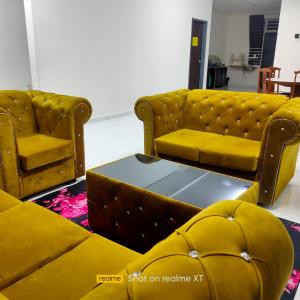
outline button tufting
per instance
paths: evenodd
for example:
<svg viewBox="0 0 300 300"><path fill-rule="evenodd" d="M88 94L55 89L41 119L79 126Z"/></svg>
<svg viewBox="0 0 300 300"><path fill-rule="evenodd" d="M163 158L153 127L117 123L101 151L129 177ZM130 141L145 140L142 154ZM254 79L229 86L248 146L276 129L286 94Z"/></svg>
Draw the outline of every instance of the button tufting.
<svg viewBox="0 0 300 300"><path fill-rule="evenodd" d="M145 236L145 234L143 233L141 235L143 239Z"/></svg>
<svg viewBox="0 0 300 300"><path fill-rule="evenodd" d="M114 200L117 201L118 199L117 195L116 197L115 195Z"/></svg>
<svg viewBox="0 0 300 300"><path fill-rule="evenodd" d="M158 223L156 222L154 222L154 226L157 227L158 227Z"/></svg>
<svg viewBox="0 0 300 300"><path fill-rule="evenodd" d="M251 261L251 257L247 252L244 252L240 253L240 255L243 259L247 261Z"/></svg>
<svg viewBox="0 0 300 300"><path fill-rule="evenodd" d="M78 136L79 137L82 135L79 133Z"/></svg>
<svg viewBox="0 0 300 300"><path fill-rule="evenodd" d="M10 154L12 152L9 150L7 150L7 154Z"/></svg>
<svg viewBox="0 0 300 300"><path fill-rule="evenodd" d="M264 190L264 193L267 194L268 194L268 190Z"/></svg>
<svg viewBox="0 0 300 300"><path fill-rule="evenodd" d="M130 211L128 209L126 212L127 215L130 215Z"/></svg>
<svg viewBox="0 0 300 300"><path fill-rule="evenodd" d="M59 170L59 173L62 174L63 174L63 170Z"/></svg>
<svg viewBox="0 0 300 300"><path fill-rule="evenodd" d="M269 155L271 156L269 157L274 158L274 155L272 154Z"/></svg>
<svg viewBox="0 0 300 300"><path fill-rule="evenodd" d="M132 276L137 277L141 275L141 272L137 271L135 272L134 273L133 271Z"/></svg>
<svg viewBox="0 0 300 300"><path fill-rule="evenodd" d="M194 250L193 250L189 252L188 255L193 258L198 258L200 256L198 251Z"/></svg>
<svg viewBox="0 0 300 300"><path fill-rule="evenodd" d="M175 218L171 217L168 219L172 222L175 220L173 219Z"/></svg>
<svg viewBox="0 0 300 300"><path fill-rule="evenodd" d="M282 133L285 129L283 126L281 129Z"/></svg>
<svg viewBox="0 0 300 300"><path fill-rule="evenodd" d="M230 221L234 221L234 217L230 216L226 218Z"/></svg>
<svg viewBox="0 0 300 300"><path fill-rule="evenodd" d="M81 113L84 113L84 110L81 110Z"/></svg>
<svg viewBox="0 0 300 300"><path fill-rule="evenodd" d="M142 211L143 210L142 206L139 206L139 210Z"/></svg>
<svg viewBox="0 0 300 300"><path fill-rule="evenodd" d="M116 228L117 226L118 228L118 224L119 225L117 221L115 223Z"/></svg>
<svg viewBox="0 0 300 300"><path fill-rule="evenodd" d="M107 205L105 204L103 206L105 210L107 207Z"/></svg>

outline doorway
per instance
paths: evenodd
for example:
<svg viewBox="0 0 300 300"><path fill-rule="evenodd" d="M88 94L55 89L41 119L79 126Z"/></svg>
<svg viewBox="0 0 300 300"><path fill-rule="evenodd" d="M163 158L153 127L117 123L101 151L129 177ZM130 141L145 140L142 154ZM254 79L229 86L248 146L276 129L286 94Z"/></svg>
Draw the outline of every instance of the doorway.
<svg viewBox="0 0 300 300"><path fill-rule="evenodd" d="M277 32L266 32L265 34L264 41L262 57L261 66L262 68L269 67L273 66L275 53L277 38Z"/></svg>
<svg viewBox="0 0 300 300"><path fill-rule="evenodd" d="M190 58L189 79L189 83L188 87L191 89L203 88L204 73L205 71L204 66L205 68L205 52L206 48L207 26L207 22L202 20L196 19L192 19L192 30L191 39Z"/></svg>

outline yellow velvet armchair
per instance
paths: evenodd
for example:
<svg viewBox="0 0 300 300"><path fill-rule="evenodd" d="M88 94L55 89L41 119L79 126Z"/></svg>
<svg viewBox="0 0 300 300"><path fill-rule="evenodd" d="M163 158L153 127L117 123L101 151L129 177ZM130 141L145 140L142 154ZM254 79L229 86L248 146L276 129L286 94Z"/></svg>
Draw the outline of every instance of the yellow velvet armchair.
<svg viewBox="0 0 300 300"><path fill-rule="evenodd" d="M270 205L277 199L294 174L298 153L300 137L300 98L289 100L286 96L251 93L208 90L179 90L174 92L140 98L135 105L136 116L144 122L144 132L145 154L166 158L252 180L259 182L259 190L258 201L263 204Z"/></svg>
<svg viewBox="0 0 300 300"><path fill-rule="evenodd" d="M4 190L18 198L22 198L76 178L85 174L84 155L83 124L90 118L92 111L90 103L83 98L60 95L38 91L0 91L0 122L1 126L0 139L0 187Z"/></svg>
<svg viewBox="0 0 300 300"><path fill-rule="evenodd" d="M0 259L0 299L17 300L100 300L163 300L167 299L182 300L209 300L213 299L232 300L274 300L279 298L284 289L292 270L293 262L293 246L288 233L281 221L264 209L250 203L238 201L223 201L212 205L193 217L162 241L153 247L150 251L143 255L111 241L97 234L92 234L76 224L32 202L21 202L0 190L0 257L5 259ZM122 275L123 282L97 284L97 275L115 275ZM143 230L144 223L136 227L137 232ZM133 212L128 218L136 217Z"/></svg>

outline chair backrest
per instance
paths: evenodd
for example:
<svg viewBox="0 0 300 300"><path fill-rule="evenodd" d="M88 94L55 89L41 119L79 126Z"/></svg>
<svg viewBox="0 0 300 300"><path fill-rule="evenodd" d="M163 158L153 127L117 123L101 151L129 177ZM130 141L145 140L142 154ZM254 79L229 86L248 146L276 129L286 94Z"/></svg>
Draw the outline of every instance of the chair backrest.
<svg viewBox="0 0 300 300"><path fill-rule="evenodd" d="M26 93L19 91L7 91L3 90L5 91L0 91L0 107L8 113L10 114L13 120L15 131L17 136L26 136L31 134L36 131L36 123L34 115L32 102L30 98Z"/></svg>
<svg viewBox="0 0 300 300"><path fill-rule="evenodd" d="M270 93L271 89L270 80L271 77L272 79L275 75L275 72L273 71L269 68L262 68L258 69L258 93Z"/></svg>
<svg viewBox="0 0 300 300"><path fill-rule="evenodd" d="M294 98L296 96L295 93L296 87L297 77L300 73L300 69L299 71L294 71L295 76L294 77L294 81L291 92L291 98Z"/></svg>
<svg viewBox="0 0 300 300"><path fill-rule="evenodd" d="M269 118L284 104L289 100L286 96L273 95L244 92L235 92L211 90L193 90L188 93L188 96L184 104L184 108L180 122L180 127L188 129L203 131L226 135L241 137L253 140L261 140L264 128Z"/></svg>
<svg viewBox="0 0 300 300"><path fill-rule="evenodd" d="M280 78L280 76L281 68L277 67L268 67L266 68L271 70L271 78ZM278 72L277 75L276 77L276 72Z"/></svg>

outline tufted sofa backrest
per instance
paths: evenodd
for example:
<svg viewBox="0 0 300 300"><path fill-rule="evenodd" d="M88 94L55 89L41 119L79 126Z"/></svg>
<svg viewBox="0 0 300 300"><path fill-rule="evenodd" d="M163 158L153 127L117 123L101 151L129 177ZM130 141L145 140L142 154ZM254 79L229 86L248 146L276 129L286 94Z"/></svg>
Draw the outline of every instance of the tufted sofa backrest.
<svg viewBox="0 0 300 300"><path fill-rule="evenodd" d="M11 116L14 124L15 132L17 136L26 136L31 134L36 131L36 123L33 108L32 102L30 98L26 93L19 91L0 91L0 108Z"/></svg>
<svg viewBox="0 0 300 300"><path fill-rule="evenodd" d="M240 137L260 141L262 137L263 131L266 124L270 117L288 101L288 98L284 96L242 92L219 91L213 90L192 90L188 95L184 108L181 121L181 127L189 129L209 132Z"/></svg>
<svg viewBox="0 0 300 300"><path fill-rule="evenodd" d="M291 272L293 264L293 246L289 236L283 224L274 216L264 209L252 204L235 200L236 201L221 201L207 208L191 219L166 239L159 243L139 259L129 264L122 272L124 276L124 284L104 284L99 286L86 296L83 300L104 299L122 299L139 300L166 299L205 300L216 299L229 300L233 299L254 300L263 300L278 299L282 292Z"/></svg>

